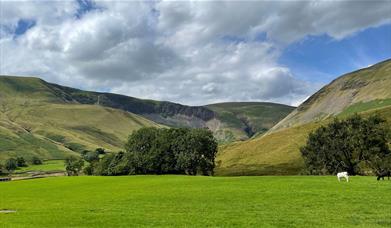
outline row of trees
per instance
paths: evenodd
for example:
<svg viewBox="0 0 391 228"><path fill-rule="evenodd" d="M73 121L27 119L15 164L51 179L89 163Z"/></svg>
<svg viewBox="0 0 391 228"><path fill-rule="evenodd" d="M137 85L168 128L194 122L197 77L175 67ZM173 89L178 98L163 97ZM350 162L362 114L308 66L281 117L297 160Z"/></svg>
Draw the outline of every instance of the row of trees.
<svg viewBox="0 0 391 228"><path fill-rule="evenodd" d="M211 132L206 129L196 129L174 128L168 129L146 128L142 128L130 135L125 147L125 151L114 154L107 154L102 157L99 151L85 153L82 157L89 163L84 169L84 173L90 175L121 175L144 174L183 174L194 175L198 174L207 175L213 175L213 170L215 166L215 158L217 151L217 143ZM67 166L73 167L75 166L80 167L81 162L74 158L67 164L75 164ZM72 170L71 175L75 174ZM77 169L70 168L76 171Z"/></svg>
<svg viewBox="0 0 391 228"><path fill-rule="evenodd" d="M376 173L382 172L386 170L391 170L391 152L389 148L388 142L390 142L390 129L385 120L377 115L372 116L368 118L364 118L358 115L342 120L336 119L326 126L322 126L310 134L306 145L300 149L305 162L306 170L308 174L334 174L341 171L348 171L350 175L361 174L365 174L369 171Z"/></svg>
<svg viewBox="0 0 391 228"><path fill-rule="evenodd" d="M7 159L2 165L0 162L0 174L7 174L11 173L18 168L22 167L26 167L28 166L27 162L24 157L19 156L21 157L11 158ZM37 165L42 164L42 160L39 158L35 156L30 160L31 164Z"/></svg>

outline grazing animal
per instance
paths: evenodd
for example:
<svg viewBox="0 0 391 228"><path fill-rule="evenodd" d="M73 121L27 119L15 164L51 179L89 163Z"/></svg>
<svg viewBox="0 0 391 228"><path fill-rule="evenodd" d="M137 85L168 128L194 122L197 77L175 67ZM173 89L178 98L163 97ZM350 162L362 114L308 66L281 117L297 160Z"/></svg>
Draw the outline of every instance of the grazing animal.
<svg viewBox="0 0 391 228"><path fill-rule="evenodd" d="M338 182L339 181L341 180L341 178L345 178L346 181L349 182L349 177L347 172L341 172L337 173Z"/></svg>
<svg viewBox="0 0 391 228"><path fill-rule="evenodd" d="M379 181L380 179L384 180L384 176L385 178L387 175L388 179L389 180L390 180L391 172L386 170L387 171L378 172L377 177L378 175L377 180Z"/></svg>

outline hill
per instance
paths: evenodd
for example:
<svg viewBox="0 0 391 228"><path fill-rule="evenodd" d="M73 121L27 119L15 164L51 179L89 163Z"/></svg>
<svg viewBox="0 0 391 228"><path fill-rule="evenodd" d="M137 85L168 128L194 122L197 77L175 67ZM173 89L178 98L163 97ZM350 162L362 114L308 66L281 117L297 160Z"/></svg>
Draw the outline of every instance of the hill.
<svg viewBox="0 0 391 228"><path fill-rule="evenodd" d="M261 102L229 102L227 103L222 103L207 105L207 107L216 113L216 118L220 121L220 125L215 130L215 134L221 139L225 139L225 141L243 140L262 134L271 128L290 113L295 107L280 104Z"/></svg>
<svg viewBox="0 0 391 228"><path fill-rule="evenodd" d="M320 121L339 114L344 113L346 116L355 112L360 112L389 105L391 104L391 60L387 60L367 68L361 69L344 75L336 79L318 91L274 127L267 133L271 133L286 128L314 121Z"/></svg>
<svg viewBox="0 0 391 228"><path fill-rule="evenodd" d="M92 150L98 147L102 147L112 151L117 151L123 148L123 144L130 132L145 126L159 126L159 125L141 116L117 109L91 104L82 104L70 98L67 93L57 90L40 79L34 78L0 77L0 159L12 156L22 155L28 158L36 155L45 159L58 159L70 154L76 154L86 149Z"/></svg>
<svg viewBox="0 0 391 228"><path fill-rule="evenodd" d="M0 158L19 155L29 156L38 155L44 158L53 159L63 158L68 153L78 153L83 150L101 147L114 151L121 150L124 142L129 134L134 130L147 126L189 127L194 128L207 127L212 130L221 142L231 141L239 139L246 139L259 132L263 132L284 117L291 111L292 107L268 103L232 103L218 104L207 106L187 106L170 102L146 100L116 94L85 91L46 82L38 78L30 77L0 76ZM229 119L225 117L231 115Z"/></svg>
<svg viewBox="0 0 391 228"><path fill-rule="evenodd" d="M219 175L244 175L299 174L303 167L303 161L300 153L299 148L305 144L308 134L320 126L329 122L333 117L337 116L343 118L355 113L360 113L364 115L370 115L377 112L391 124L391 61L388 60L364 69L341 76L323 88L312 96L284 119L264 135L244 142L238 142L220 147L217 162L218 166L216 172Z"/></svg>

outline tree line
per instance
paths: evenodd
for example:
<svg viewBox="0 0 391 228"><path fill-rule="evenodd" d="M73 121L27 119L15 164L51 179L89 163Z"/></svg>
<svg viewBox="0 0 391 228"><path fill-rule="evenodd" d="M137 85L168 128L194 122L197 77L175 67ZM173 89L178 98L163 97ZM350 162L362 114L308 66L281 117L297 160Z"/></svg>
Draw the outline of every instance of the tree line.
<svg viewBox="0 0 391 228"><path fill-rule="evenodd" d="M5 161L4 163L0 163L0 175L3 175L10 174L17 169L23 167L27 167L28 165L28 164L25 158L21 156L14 158L10 158L6 160ZM42 164L42 160L38 157L37 156L33 156L30 161L30 163L34 165L38 165Z"/></svg>
<svg viewBox="0 0 391 228"><path fill-rule="evenodd" d="M373 173L377 174L391 169L391 154L389 142L390 142L390 128L386 121L378 115L374 115L367 118L363 118L357 114L343 120L336 118L329 124L321 127L309 134L306 145L301 148L301 153L303 156L305 164L305 172L308 174L320 174L324 175L329 174L334 174L341 171L347 171L351 176L356 174L365 175L369 173Z"/></svg>
<svg viewBox="0 0 391 228"><path fill-rule="evenodd" d="M162 174L213 175L213 170L215 166L215 159L217 152L217 142L211 131L204 129L195 129L179 128L161 129L149 127L139 129L130 135L125 145L125 150L117 153L102 153L102 151L87 152L82 155L83 161L75 157L67 158L65 162L67 171L69 175L77 175L81 170L85 160L88 164L82 171L88 175L103 175L108 176L123 175L146 174Z"/></svg>

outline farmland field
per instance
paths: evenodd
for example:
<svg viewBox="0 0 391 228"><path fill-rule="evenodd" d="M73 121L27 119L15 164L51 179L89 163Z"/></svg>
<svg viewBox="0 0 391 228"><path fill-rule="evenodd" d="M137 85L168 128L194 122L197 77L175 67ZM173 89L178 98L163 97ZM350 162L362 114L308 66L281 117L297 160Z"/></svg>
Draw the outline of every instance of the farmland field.
<svg viewBox="0 0 391 228"><path fill-rule="evenodd" d="M351 177L351 183L339 182L333 176L227 177L151 176L94 177L82 176L80 177L60 177L0 183L0 210L15 210L15 213L0 213L0 227L132 227L149 226L204 227L208 226L219 227L235 226L244 227L275 226L311 227L350 227L354 226L369 227L391 227L391 181L378 181L373 177Z"/></svg>
<svg viewBox="0 0 391 228"><path fill-rule="evenodd" d="M28 167L22 167L16 170L16 172L36 171L65 171L64 160L47 160L42 162L44 163L40 165L32 165L30 163Z"/></svg>

